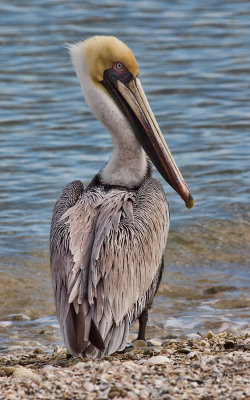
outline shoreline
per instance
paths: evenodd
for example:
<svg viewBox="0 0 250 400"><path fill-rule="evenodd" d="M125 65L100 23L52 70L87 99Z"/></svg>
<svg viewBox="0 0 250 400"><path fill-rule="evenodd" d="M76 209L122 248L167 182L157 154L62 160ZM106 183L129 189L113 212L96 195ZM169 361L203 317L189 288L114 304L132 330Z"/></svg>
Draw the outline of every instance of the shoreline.
<svg viewBox="0 0 250 400"><path fill-rule="evenodd" d="M224 332L217 335L209 332L202 337L197 334L193 334L184 339L151 339L152 345L147 347L144 341L135 341L132 346L122 353L116 353L100 360L82 359L75 357L67 360L65 349L56 346L53 354L43 353L39 348L27 354L8 354L0 355L0 400L33 399L61 399L65 400L96 399L103 400L124 398L129 399L162 399L169 400L173 399L202 400L225 399L250 399L250 334L233 335Z"/></svg>

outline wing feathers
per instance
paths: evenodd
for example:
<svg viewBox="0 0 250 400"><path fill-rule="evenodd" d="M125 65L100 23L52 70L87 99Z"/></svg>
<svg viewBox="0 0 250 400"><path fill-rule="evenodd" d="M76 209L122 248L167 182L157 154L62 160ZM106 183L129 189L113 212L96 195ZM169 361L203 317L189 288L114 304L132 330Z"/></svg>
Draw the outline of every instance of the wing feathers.
<svg viewBox="0 0 250 400"><path fill-rule="evenodd" d="M68 302L71 303L75 301L75 300L78 296L80 285L82 277L81 273L78 271L77 277L75 281L74 281L72 286L73 286L71 290L69 290L70 295L69 298Z"/></svg>

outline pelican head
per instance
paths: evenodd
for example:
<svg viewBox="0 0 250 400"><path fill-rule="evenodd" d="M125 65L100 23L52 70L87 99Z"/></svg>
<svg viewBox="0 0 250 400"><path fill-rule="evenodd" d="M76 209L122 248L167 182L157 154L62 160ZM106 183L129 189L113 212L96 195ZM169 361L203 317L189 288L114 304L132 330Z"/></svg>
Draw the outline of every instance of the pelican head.
<svg viewBox="0 0 250 400"><path fill-rule="evenodd" d="M111 133L114 144L114 150L110 161L103 171L103 180L107 182L107 175L112 171L114 176L119 164L119 160L123 157L127 157L126 152L131 154L131 160L127 159L128 169L130 164L137 160L137 171L133 170L135 178L128 181L128 186L132 186L140 182L146 167L146 153L162 176L182 198L188 208L192 208L194 201L181 173L174 160L166 143L148 102L139 79L139 69L135 58L131 50L117 38L110 36L95 36L84 41L70 46L71 58L81 85L84 96L92 111ZM123 165L120 165L120 176L126 164L123 159ZM122 184L117 180L111 183Z"/></svg>

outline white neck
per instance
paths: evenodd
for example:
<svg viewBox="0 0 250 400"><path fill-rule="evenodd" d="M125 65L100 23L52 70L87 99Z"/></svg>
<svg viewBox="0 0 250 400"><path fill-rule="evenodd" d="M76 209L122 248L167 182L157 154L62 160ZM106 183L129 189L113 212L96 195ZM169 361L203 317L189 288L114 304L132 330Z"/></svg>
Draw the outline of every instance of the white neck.
<svg viewBox="0 0 250 400"><path fill-rule="evenodd" d="M107 129L110 132L114 146L111 158L101 172L100 176L103 183L131 187L139 185L145 176L147 169L147 161L146 154L136 138L130 124L124 115L120 110L112 98L106 92L95 85L89 75L82 48L78 45L73 45L70 50L73 63L79 80L81 84L83 94L91 110Z"/></svg>

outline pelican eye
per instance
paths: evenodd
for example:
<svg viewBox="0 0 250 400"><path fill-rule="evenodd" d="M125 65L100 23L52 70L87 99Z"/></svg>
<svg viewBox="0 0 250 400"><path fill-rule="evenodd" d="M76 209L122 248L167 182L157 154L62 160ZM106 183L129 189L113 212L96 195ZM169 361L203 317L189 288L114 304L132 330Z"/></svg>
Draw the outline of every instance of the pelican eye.
<svg viewBox="0 0 250 400"><path fill-rule="evenodd" d="M112 69L116 75L120 77L119 79L124 75L128 73L128 71L123 63L119 61L115 61L117 62L113 62L112 67Z"/></svg>
<svg viewBox="0 0 250 400"><path fill-rule="evenodd" d="M123 64L121 62L117 62L116 65L117 70L118 69L122 69L123 68Z"/></svg>

